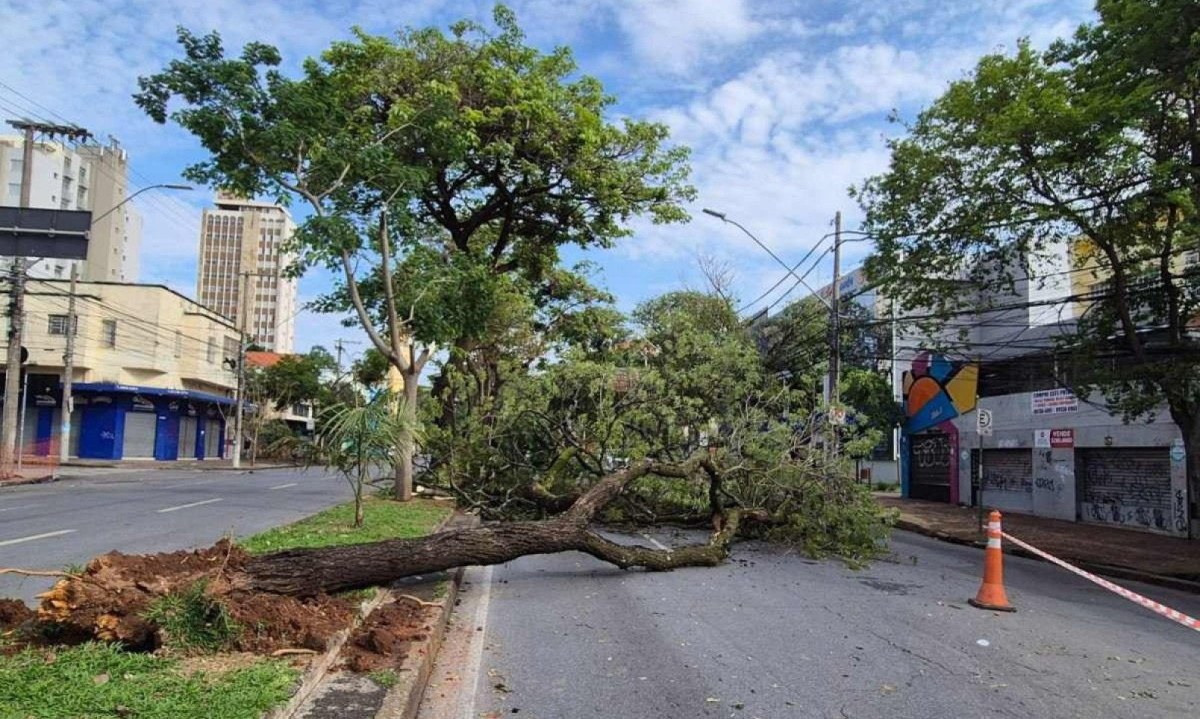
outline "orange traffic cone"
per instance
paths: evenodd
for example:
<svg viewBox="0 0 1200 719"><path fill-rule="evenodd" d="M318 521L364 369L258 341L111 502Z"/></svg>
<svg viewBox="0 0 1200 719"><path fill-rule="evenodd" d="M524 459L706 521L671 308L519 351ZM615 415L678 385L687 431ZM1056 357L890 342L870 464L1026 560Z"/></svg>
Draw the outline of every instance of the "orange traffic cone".
<svg viewBox="0 0 1200 719"><path fill-rule="evenodd" d="M1001 547L1001 512L993 510L990 514L987 529L987 546L985 550L985 565L983 581L975 598L968 600L971 605L983 609L1012 612L1017 611L1008 601L1003 583L1003 555Z"/></svg>

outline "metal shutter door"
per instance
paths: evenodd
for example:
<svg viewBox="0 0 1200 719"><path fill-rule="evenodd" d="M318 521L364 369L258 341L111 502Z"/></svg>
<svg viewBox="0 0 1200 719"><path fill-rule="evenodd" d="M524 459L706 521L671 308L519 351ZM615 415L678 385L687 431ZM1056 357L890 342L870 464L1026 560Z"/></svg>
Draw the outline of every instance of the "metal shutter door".
<svg viewBox="0 0 1200 719"><path fill-rule="evenodd" d="M71 413L70 444L70 456L75 457L79 457L79 452L80 438L82 434L82 425L84 414L82 407L77 405Z"/></svg>
<svg viewBox="0 0 1200 719"><path fill-rule="evenodd" d="M209 418L206 423L205 440L205 459L216 459L220 457L221 434L221 423L219 419L215 418Z"/></svg>
<svg viewBox="0 0 1200 719"><path fill-rule="evenodd" d="M1020 512L1033 512L1033 452L1029 449L983 449L983 504L999 509ZM979 451L972 450L972 471L973 487L975 478L979 476Z"/></svg>
<svg viewBox="0 0 1200 719"><path fill-rule="evenodd" d="M909 458L910 475L909 498L943 502L950 502L950 487L951 465L953 458L949 436L943 433L930 434L913 436L910 441Z"/></svg>
<svg viewBox="0 0 1200 719"><path fill-rule="evenodd" d="M157 414L149 412L126 412L123 447L123 458L153 458L155 454L155 442L157 422Z"/></svg>
<svg viewBox="0 0 1200 719"><path fill-rule="evenodd" d="M180 418L180 423L178 453L178 458L183 459L190 459L195 457L197 425L197 418L185 415Z"/></svg>
<svg viewBox="0 0 1200 719"><path fill-rule="evenodd" d="M1088 448L1077 450L1076 463L1076 476L1080 492L1079 517L1086 521L1108 523L1172 532L1171 521L1172 502L1171 496L1170 460L1167 448Z"/></svg>
<svg viewBox="0 0 1200 719"><path fill-rule="evenodd" d="M25 406L23 424L18 423L19 441L20 449L25 454L31 455L36 453L36 445L39 408L33 405Z"/></svg>
<svg viewBox="0 0 1200 719"><path fill-rule="evenodd" d="M1032 451L1028 449L983 449L983 491L995 491L1032 493L1033 483L1032 472Z"/></svg>

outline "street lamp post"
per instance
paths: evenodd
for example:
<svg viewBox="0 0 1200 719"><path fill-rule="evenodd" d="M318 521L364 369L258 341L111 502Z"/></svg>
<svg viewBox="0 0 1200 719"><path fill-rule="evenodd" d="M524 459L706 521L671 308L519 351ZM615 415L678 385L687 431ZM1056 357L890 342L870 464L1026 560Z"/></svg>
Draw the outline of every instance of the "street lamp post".
<svg viewBox="0 0 1200 719"><path fill-rule="evenodd" d="M60 462L68 462L70 453L73 405L74 339L77 326L76 305L76 285L78 278L78 263L74 263L72 267L68 300L68 310L66 344L64 355L63 387L61 409L59 447ZM133 193L91 221L90 227L94 227L99 222L144 192L154 189L167 189L185 191L192 191L192 187L188 185L168 183L162 183L145 187Z"/></svg>
<svg viewBox="0 0 1200 719"><path fill-rule="evenodd" d="M840 320L839 309L840 257L842 234L840 211L836 213L833 250L834 264L831 291L831 301L824 298L785 262L766 245L741 224L731 219L724 213L703 207L703 212L724 222L735 226L751 239L801 284L823 303L830 312L831 335L830 340L830 365L828 377L829 386L827 398L831 420L839 400L838 386L840 370ZM834 457L838 455L839 433L836 423L830 423L833 435L832 447Z"/></svg>

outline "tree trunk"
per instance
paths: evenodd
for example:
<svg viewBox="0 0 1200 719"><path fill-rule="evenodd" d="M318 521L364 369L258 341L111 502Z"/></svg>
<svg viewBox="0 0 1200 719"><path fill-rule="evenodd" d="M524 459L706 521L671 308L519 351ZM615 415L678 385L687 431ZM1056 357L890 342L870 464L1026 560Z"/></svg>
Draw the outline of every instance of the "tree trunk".
<svg viewBox="0 0 1200 719"><path fill-rule="evenodd" d="M642 463L608 476L578 498L564 514L549 520L508 523L443 532L422 538L389 540L370 544L316 549L288 550L249 559L243 567L242 588L299 596L347 590L386 583L400 578L463 566L499 564L526 555L581 551L623 568L639 566L659 571L685 566L712 566L720 563L728 556L728 546L737 530L739 514L731 512L708 543L668 551L617 545L588 528L594 514L618 496L629 483L648 474L689 475L689 468Z"/></svg>
<svg viewBox="0 0 1200 719"><path fill-rule="evenodd" d="M405 372L403 376L404 401L398 410L405 414L408 428L402 433L397 446L397 460L394 470L394 497L400 501L410 501L413 495L414 479L413 457L415 450L413 431L417 424L418 376L413 372Z"/></svg>

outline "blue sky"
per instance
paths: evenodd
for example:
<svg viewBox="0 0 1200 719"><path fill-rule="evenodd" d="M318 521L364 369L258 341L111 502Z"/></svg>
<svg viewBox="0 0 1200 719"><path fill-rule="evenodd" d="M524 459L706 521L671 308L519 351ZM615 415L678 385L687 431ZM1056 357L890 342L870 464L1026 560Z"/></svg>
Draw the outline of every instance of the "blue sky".
<svg viewBox="0 0 1200 719"><path fill-rule="evenodd" d="M1042 47L1092 17L1091 3L1083 0L857 0L512 0L530 42L540 47L572 46L583 72L599 77L620 102L613 113L661 120L670 126L674 141L693 147L693 181L700 192L690 224L661 227L637 222L635 234L613 249L586 255L602 267L597 281L615 294L623 310L666 290L703 286L696 257L707 255L731 267L740 299L753 300L779 280L784 270L739 231L699 212L703 206L717 209L740 221L790 263L798 260L829 227L835 211L843 211L845 228L855 228L861 216L846 188L887 167L886 137L897 129L886 120L892 109L909 118L973 65L982 53L1012 49L1022 36ZM135 186L178 181L181 169L201 156L197 143L179 129L154 125L131 103L137 76L155 71L177 54L173 29L180 23L197 32L220 31L229 49L255 39L277 45L292 68L357 25L381 34L406 26L444 25L464 17L487 22L493 2L437 0L39 0L9 0L0 19L0 117L35 116L78 122L99 137L116 136L130 152ZM165 283L193 295L199 211L213 196L204 189L191 193L147 193L139 204L145 218L141 281ZM305 313L297 323L298 350L337 339L365 340L357 330L341 328L336 317ZM328 287L328 277L313 273L300 281L301 300L311 299ZM843 269L853 268L868 246L848 245ZM829 280L832 268L828 258L809 278L814 287ZM756 306L772 305L791 284L790 280Z"/></svg>

